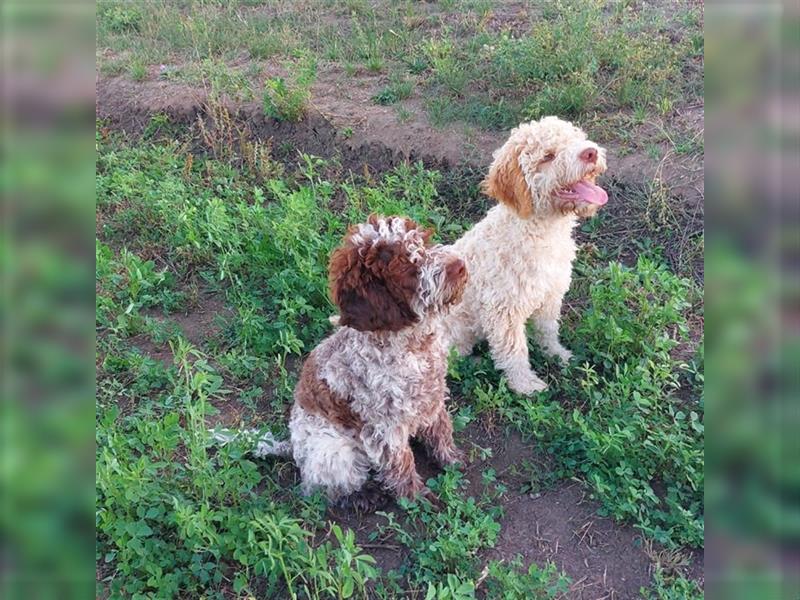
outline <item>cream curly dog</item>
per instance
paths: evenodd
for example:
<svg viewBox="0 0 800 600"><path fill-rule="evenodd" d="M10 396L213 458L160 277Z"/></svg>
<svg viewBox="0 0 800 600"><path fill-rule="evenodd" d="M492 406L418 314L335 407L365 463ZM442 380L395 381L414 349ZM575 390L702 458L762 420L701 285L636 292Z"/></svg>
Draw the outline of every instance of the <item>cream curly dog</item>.
<svg viewBox="0 0 800 600"><path fill-rule="evenodd" d="M441 333L441 320L451 305L460 301L468 277L464 262L445 247L427 245L431 232L419 228L412 220L401 217L372 217L366 223L350 228L342 246L332 254L329 269L330 295L339 309L338 329L311 352L304 363L294 397L289 427L291 438L289 442L276 442L268 436L258 443L255 455L292 454L301 472L303 493L323 489L329 498L367 511L376 490L362 490L372 471L387 491L404 498L428 492L416 470L409 439L417 436L441 465L458 462L462 455L453 442L452 422L444 404L449 393L446 385L447 353ZM230 441L231 435L216 434L217 440Z"/></svg>
<svg viewBox="0 0 800 600"><path fill-rule="evenodd" d="M462 354L468 354L476 342L487 339L495 365L506 373L510 388L522 394L530 394L547 388L529 364L526 324L531 318L535 326L537 341L546 352L568 362L572 354L559 342L559 321L563 296L570 286L572 263L577 252L572 233L579 217L593 216L608 200L606 192L595 184L595 178L606 170L605 150L589 140L584 132L570 123L552 116L515 127L503 146L494 153L493 162L482 187L485 193L500 202L487 215L451 247L466 262L470 277L463 300L444 320L449 343Z"/></svg>

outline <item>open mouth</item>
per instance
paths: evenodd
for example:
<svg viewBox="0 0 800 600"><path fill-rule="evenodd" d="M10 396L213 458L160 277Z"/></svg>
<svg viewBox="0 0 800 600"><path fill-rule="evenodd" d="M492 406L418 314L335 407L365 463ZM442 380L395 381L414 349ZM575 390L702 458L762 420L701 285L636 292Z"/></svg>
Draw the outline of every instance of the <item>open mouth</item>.
<svg viewBox="0 0 800 600"><path fill-rule="evenodd" d="M588 179L583 179L569 186L563 188L557 191L556 195L561 199L574 202L579 201L600 206L606 204L608 200L607 192L602 188L598 186Z"/></svg>

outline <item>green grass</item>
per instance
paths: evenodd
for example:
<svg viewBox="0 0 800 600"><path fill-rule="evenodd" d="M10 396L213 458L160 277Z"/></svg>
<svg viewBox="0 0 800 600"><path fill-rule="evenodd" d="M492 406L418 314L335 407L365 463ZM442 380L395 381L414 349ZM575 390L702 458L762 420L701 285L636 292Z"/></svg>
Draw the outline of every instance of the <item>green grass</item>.
<svg viewBox="0 0 800 600"><path fill-rule="evenodd" d="M470 499L462 473L449 470L429 483L444 502L440 511L423 502L406 504L373 533L407 549L406 562L393 573L380 570L349 532L327 519L321 498L302 498L286 461L251 461L235 443L219 449L210 444L205 430L226 417L218 411L235 407L244 423L282 434L300 359L329 332L326 269L328 257L348 226L372 212L406 214L437 231L440 240L455 240L477 215L473 209L438 196L438 191L463 184L417 165L401 166L375 180L334 177L325 162L307 155L292 175L219 148L205 156L191 156L183 139L127 141L97 134L97 187L97 556L100 585L114 597L230 596L321 598L365 597L395 598L412 589L427 598L473 598L482 572L481 590L499 598L556 597L569 583L551 564L523 568L519 561L487 562L484 554L495 545L501 524L500 498L508 493L489 471L483 475L483 494ZM601 504L603 513L638 527L646 538L670 547L703 546L703 454L702 347L691 357L687 320L701 300L694 284L670 272L655 250L628 266L597 258L602 252L580 256L565 318L566 344L576 351L576 361L564 371L532 350L552 388L533 401L510 393L486 354L451 363L450 381L458 406L457 425L487 413L535 438L548 457L548 471L530 469L529 480L543 487L570 476L582 479ZM176 317L194 312L209 294L226 305L198 346L189 342ZM685 584L666 577L652 591L665 598ZM164 360L147 355L148 344L164 352ZM153 129L170 127L160 116ZM475 197L458 187L455 197Z"/></svg>
<svg viewBox="0 0 800 600"><path fill-rule="evenodd" d="M406 99L412 95L413 89L413 82L405 78L393 77L391 81L379 92L372 98L373 102L382 105L390 105Z"/></svg>
<svg viewBox="0 0 800 600"><path fill-rule="evenodd" d="M620 10L609 15L605 2L556 2L545 3L544 18L531 23L531 30L525 36L513 36L507 33L479 33L465 42L456 43L455 37L446 36L427 44L424 49L432 70L431 80L441 101L462 105L443 117L446 121L458 119L469 120L486 127L510 127L522 120L554 114L573 119L597 111L610 112L642 106L664 113L670 110L673 102L683 91L682 62L689 60L689 40L682 39L677 45L638 14ZM498 114L489 121L482 115L487 112ZM467 105L457 100L463 97L470 101ZM477 103L482 108L471 107L469 103Z"/></svg>
<svg viewBox="0 0 800 600"><path fill-rule="evenodd" d="M119 62L141 65L177 64L179 73L192 72L192 66L211 59L225 65L240 64L243 54L256 62L283 61L305 55L313 58L325 69L341 66L347 74L387 73L394 82L373 94L376 102L390 105L412 93L407 75L414 75L433 122L439 125L461 120L489 129L508 129L521 121L552 114L576 120L604 122L615 116L637 113L639 121L673 117L677 108L703 97L702 59L703 47L702 15L694 7L677 5L669 12L645 4L598 0L545 0L514 18L514 28L503 20L503 10L489 2L457 1L439 4L432 14L413 2L332 4L323 0L277 1L268 15L247 1L205 2L184 6L163 0L149 4L147 11L115 0L105 0L97 6L98 47L111 51L98 56L104 72L119 72ZM294 86L273 79L267 92L278 105ZM289 107L292 118L302 113Z"/></svg>

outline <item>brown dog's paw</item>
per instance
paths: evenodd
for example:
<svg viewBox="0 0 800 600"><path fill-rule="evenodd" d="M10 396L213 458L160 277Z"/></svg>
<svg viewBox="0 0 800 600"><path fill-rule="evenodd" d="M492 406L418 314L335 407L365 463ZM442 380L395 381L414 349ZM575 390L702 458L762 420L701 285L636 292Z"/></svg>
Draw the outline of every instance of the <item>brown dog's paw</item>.
<svg viewBox="0 0 800 600"><path fill-rule="evenodd" d="M459 468L466 466L467 462L467 457L465 453L456 446L453 446L446 451L434 457L441 467L452 466Z"/></svg>
<svg viewBox="0 0 800 600"><path fill-rule="evenodd" d="M358 514L368 514L384 508L392 501L392 497L390 493L385 490L375 482L368 482L362 489L347 496L337 501L335 506L342 509L354 512Z"/></svg>
<svg viewBox="0 0 800 600"><path fill-rule="evenodd" d="M429 488L426 485L419 493L418 497L423 499L430 503L436 511L440 511L444 509L445 505L437 495Z"/></svg>

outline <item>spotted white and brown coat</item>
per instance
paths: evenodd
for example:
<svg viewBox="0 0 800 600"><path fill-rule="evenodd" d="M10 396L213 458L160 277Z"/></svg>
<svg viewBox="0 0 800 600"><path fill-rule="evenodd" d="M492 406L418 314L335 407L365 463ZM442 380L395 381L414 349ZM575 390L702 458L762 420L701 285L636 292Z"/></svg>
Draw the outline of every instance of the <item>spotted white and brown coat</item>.
<svg viewBox="0 0 800 600"><path fill-rule="evenodd" d="M331 257L329 275L331 297L340 310L339 328L311 352L303 366L290 418L291 452L301 472L303 490L308 494L321 487L332 500L342 499L362 488L373 471L379 481L395 495L408 498L426 490L416 470L409 439L417 436L440 464L451 464L461 457L453 442L451 421L445 405L448 394L445 378L447 350L442 339L441 319L460 299L468 277L463 262L445 247L428 245L429 234L407 218L371 216L368 222L351 228L342 245Z"/></svg>

